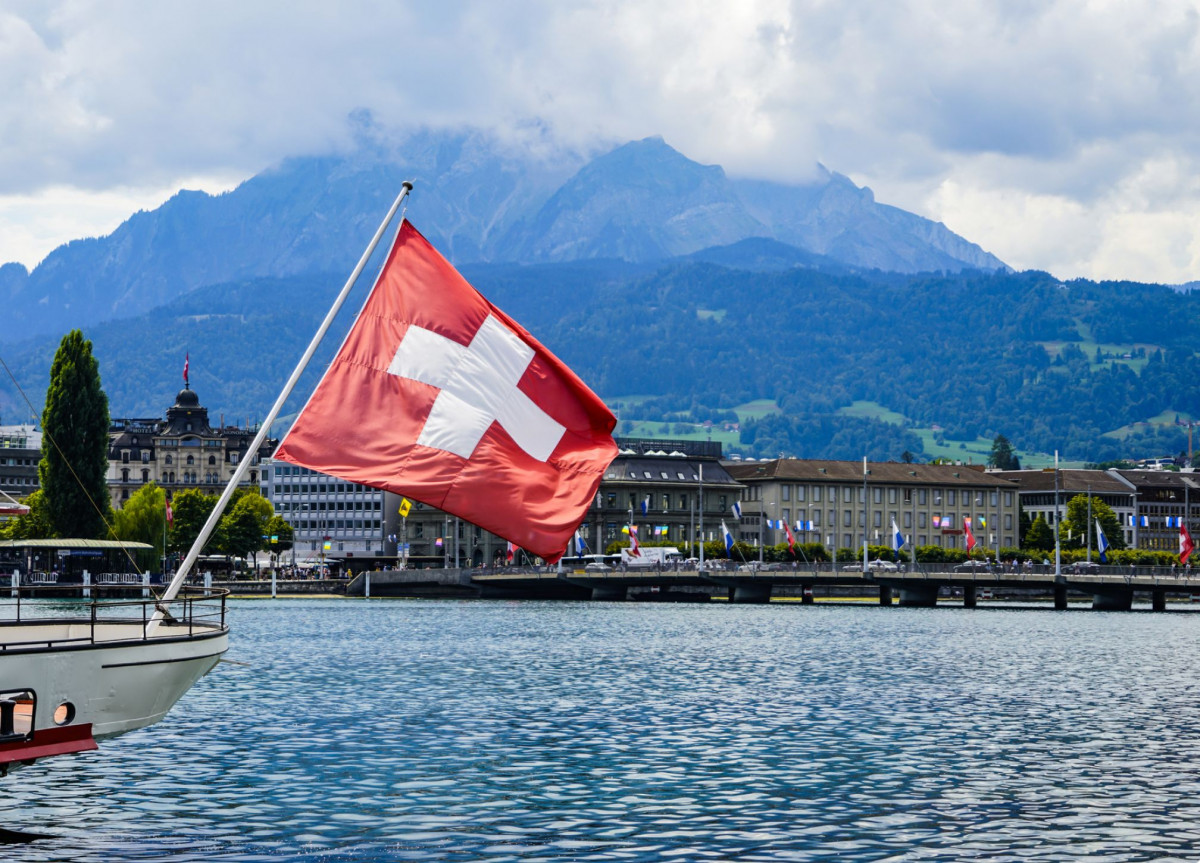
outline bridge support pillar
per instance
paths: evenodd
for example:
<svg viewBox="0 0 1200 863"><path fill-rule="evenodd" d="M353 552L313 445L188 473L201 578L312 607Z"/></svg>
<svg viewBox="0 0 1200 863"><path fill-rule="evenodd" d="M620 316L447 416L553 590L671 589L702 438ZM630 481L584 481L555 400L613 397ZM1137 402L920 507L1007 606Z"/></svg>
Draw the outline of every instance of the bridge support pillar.
<svg viewBox="0 0 1200 863"><path fill-rule="evenodd" d="M1166 605L1165 590L1158 589L1152 591L1152 610L1156 612L1162 612L1166 610Z"/></svg>
<svg viewBox="0 0 1200 863"><path fill-rule="evenodd" d="M621 601L626 599L627 595L627 589L625 586L603 585L596 585L591 588L591 599L601 601Z"/></svg>
<svg viewBox="0 0 1200 863"><path fill-rule="evenodd" d="M732 588L732 593L730 601L736 604L763 604L769 602L771 593L771 584L739 584Z"/></svg>
<svg viewBox="0 0 1200 863"><path fill-rule="evenodd" d="M807 605L814 603L813 586L805 585L802 590L802 604Z"/></svg>
<svg viewBox="0 0 1200 863"><path fill-rule="evenodd" d="M1131 609L1133 594L1132 590L1093 595L1093 610L1127 611Z"/></svg>
<svg viewBox="0 0 1200 863"><path fill-rule="evenodd" d="M964 608L972 609L977 607L977 590L975 585L968 585L964 587L963 598L963 602Z"/></svg>
<svg viewBox="0 0 1200 863"><path fill-rule="evenodd" d="M891 587L887 585L880 585L879 590L879 604L883 606L891 606L893 603L893 591Z"/></svg>
<svg viewBox="0 0 1200 863"><path fill-rule="evenodd" d="M934 586L905 586L900 589L899 606L904 607L936 607L938 588Z"/></svg>
<svg viewBox="0 0 1200 863"><path fill-rule="evenodd" d="M1053 589L1054 601L1054 606L1055 610L1065 610L1068 608L1067 597L1067 589L1065 585L1060 584L1056 584Z"/></svg>

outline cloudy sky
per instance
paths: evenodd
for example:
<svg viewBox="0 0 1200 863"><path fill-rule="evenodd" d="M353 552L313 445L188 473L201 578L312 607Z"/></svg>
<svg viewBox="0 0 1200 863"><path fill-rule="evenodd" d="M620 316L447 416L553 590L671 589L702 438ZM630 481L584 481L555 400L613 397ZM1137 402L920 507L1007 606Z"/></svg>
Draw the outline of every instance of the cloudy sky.
<svg viewBox="0 0 1200 863"><path fill-rule="evenodd" d="M818 162L874 189L876 198L939 221L1018 268L1043 268L1058 276L1178 282L1200 279L1200 8L1189 2L971 0L744 0L719 2L511 0L225 2L0 0L0 260L34 265L64 240L110 232L135 209L155 207L180 187L224 190L287 155L320 153L348 146L350 112L367 107L385 127L476 125L512 130L539 121L562 146L596 148L657 134L693 160L723 165L730 174L801 182Z"/></svg>

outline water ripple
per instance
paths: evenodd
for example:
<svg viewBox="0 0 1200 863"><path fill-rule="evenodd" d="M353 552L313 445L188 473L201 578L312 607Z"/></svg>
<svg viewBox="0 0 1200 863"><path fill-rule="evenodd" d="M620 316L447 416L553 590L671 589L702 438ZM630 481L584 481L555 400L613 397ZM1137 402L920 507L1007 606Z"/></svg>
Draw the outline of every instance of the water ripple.
<svg viewBox="0 0 1200 863"><path fill-rule="evenodd" d="M162 724L108 743L100 752L46 762L4 780L13 827L56 835L54 840L5 849L5 858L20 861L364 861L935 860L1146 860L1195 858L1200 839L1200 703L1190 661L1200 642L1200 615L780 606L754 607L492 602L282 600L233 603L231 659L193 689Z"/></svg>

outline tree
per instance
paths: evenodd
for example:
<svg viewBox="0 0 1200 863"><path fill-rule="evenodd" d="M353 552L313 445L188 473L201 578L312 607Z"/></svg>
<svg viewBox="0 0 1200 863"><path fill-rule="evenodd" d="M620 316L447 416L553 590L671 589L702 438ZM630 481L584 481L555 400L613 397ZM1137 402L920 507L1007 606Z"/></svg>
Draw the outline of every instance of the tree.
<svg viewBox="0 0 1200 863"><path fill-rule="evenodd" d="M1039 514L1030 527L1025 536L1024 548L1042 551L1048 551L1054 548L1054 536L1048 524L1043 516Z"/></svg>
<svg viewBox="0 0 1200 863"><path fill-rule="evenodd" d="M1060 526L1060 540L1065 545L1076 548L1083 548L1088 537L1089 530L1088 515L1088 495L1078 494L1068 502L1066 516ZM1094 520L1099 520L1108 543L1113 550L1125 548L1124 536L1118 518L1109 505L1099 498L1091 497L1091 511L1093 522L1091 526L1091 547L1098 551L1098 541L1094 525Z"/></svg>
<svg viewBox="0 0 1200 863"><path fill-rule="evenodd" d="M262 547L262 534L265 524L261 522L254 507L246 503L247 497L235 504L221 519L221 537L217 548L226 555L246 558Z"/></svg>
<svg viewBox="0 0 1200 863"><path fill-rule="evenodd" d="M994 437L989 464L1000 470L1020 470L1020 459L1015 455L1013 447L1007 438L1001 434Z"/></svg>
<svg viewBox="0 0 1200 863"><path fill-rule="evenodd" d="M136 491L113 516L113 534L119 539L146 543L155 546L154 551L145 553L139 561L139 568L150 566L161 560L164 553L164 537L166 525L164 490L153 483L148 483Z"/></svg>
<svg viewBox="0 0 1200 863"><path fill-rule="evenodd" d="M173 523L169 531L168 546L171 551L185 553L191 548L217 501L216 496L208 495L198 489L186 489L175 494L172 499ZM219 534L218 529L205 545L205 550L218 548Z"/></svg>
<svg viewBox="0 0 1200 863"><path fill-rule="evenodd" d="M267 550L273 553L281 553L289 550L293 547L294 532L292 526L280 515L273 515L268 521L266 526L267 542ZM272 541L272 537L277 538Z"/></svg>
<svg viewBox="0 0 1200 863"><path fill-rule="evenodd" d="M21 502L30 507L30 512L7 521L0 529L0 539L20 540L53 538L54 534L50 521L44 494L40 489L34 492Z"/></svg>
<svg viewBox="0 0 1200 863"><path fill-rule="evenodd" d="M75 538L101 538L105 536L110 508L107 486L109 413L107 398L101 386L98 364L92 353L92 343L84 339L80 330L73 330L62 339L53 361L42 419L43 433L42 455L39 465L39 484L45 496L46 512L53 531L57 536Z"/></svg>
<svg viewBox="0 0 1200 863"><path fill-rule="evenodd" d="M265 540L263 536L268 536L267 525L274 512L272 505L255 490L247 490L240 495L221 519L221 549L225 554L241 557L254 557L255 561L257 552L268 547L269 539Z"/></svg>

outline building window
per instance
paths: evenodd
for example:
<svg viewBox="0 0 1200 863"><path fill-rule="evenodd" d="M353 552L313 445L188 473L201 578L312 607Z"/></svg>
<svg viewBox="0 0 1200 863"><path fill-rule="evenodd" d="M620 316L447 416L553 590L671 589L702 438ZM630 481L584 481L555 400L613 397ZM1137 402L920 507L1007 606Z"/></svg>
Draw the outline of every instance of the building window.
<svg viewBox="0 0 1200 863"><path fill-rule="evenodd" d="M948 490L946 494L946 502L948 506L952 506L956 504L956 494L955 490Z"/></svg>
<svg viewBox="0 0 1200 863"><path fill-rule="evenodd" d="M844 510L843 517L843 527L850 527L852 524L852 510Z"/></svg>
<svg viewBox="0 0 1200 863"><path fill-rule="evenodd" d="M122 482L129 482L129 469L122 469L121 474L121 478Z"/></svg>
<svg viewBox="0 0 1200 863"><path fill-rule="evenodd" d="M128 464L130 460L130 455L128 450L123 450L121 455L121 459L122 463Z"/></svg>
<svg viewBox="0 0 1200 863"><path fill-rule="evenodd" d="M215 456L211 455L208 458L208 463L211 467L216 465L216 461Z"/></svg>
<svg viewBox="0 0 1200 863"><path fill-rule="evenodd" d="M781 501L790 501L791 491L790 485L784 484L781 488Z"/></svg>
<svg viewBox="0 0 1200 863"><path fill-rule="evenodd" d="M879 487L872 488L872 497L873 503L878 504L882 504L882 499L883 489Z"/></svg>
<svg viewBox="0 0 1200 863"><path fill-rule="evenodd" d="M798 485L796 488L796 493L795 500L799 503L805 501L806 497L806 487L802 485Z"/></svg>
<svg viewBox="0 0 1200 863"><path fill-rule="evenodd" d="M164 463L166 465L172 465L173 461L172 456L169 454L165 456Z"/></svg>
<svg viewBox="0 0 1200 863"><path fill-rule="evenodd" d="M142 483L147 483L149 480L149 470L144 468L141 472L142 479Z"/></svg>
<svg viewBox="0 0 1200 863"><path fill-rule="evenodd" d="M873 514L873 526L876 528L880 528L882 525L882 512L877 510Z"/></svg>
<svg viewBox="0 0 1200 863"><path fill-rule="evenodd" d="M820 486L814 486L812 492L812 501L818 503L822 502L822 490Z"/></svg>
<svg viewBox="0 0 1200 863"><path fill-rule="evenodd" d="M888 504L895 504L897 501L897 490L894 488L888 488Z"/></svg>
<svg viewBox="0 0 1200 863"><path fill-rule="evenodd" d="M141 453L141 460L143 464L149 463L150 452L144 449Z"/></svg>
<svg viewBox="0 0 1200 863"><path fill-rule="evenodd" d="M191 466L194 464L194 458L191 454L186 457L186 465Z"/></svg>
<svg viewBox="0 0 1200 863"><path fill-rule="evenodd" d="M907 504L912 504L912 490L908 488L904 489L903 502Z"/></svg>

